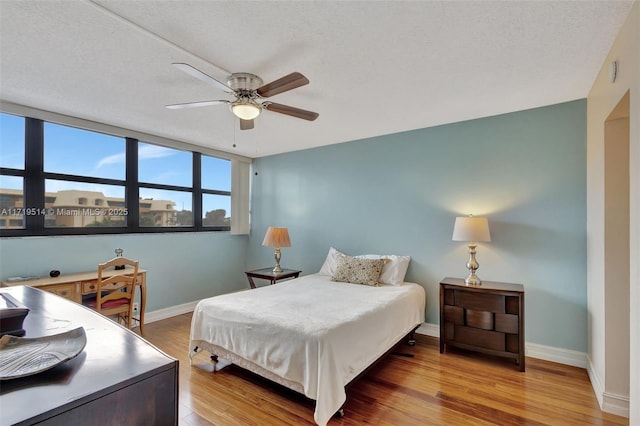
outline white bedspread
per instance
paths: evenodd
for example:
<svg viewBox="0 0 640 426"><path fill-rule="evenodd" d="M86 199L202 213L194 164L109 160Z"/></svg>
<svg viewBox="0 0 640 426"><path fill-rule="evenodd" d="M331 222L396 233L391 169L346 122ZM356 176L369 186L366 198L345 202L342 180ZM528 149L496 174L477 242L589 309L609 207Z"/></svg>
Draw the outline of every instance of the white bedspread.
<svg viewBox="0 0 640 426"><path fill-rule="evenodd" d="M232 355L232 362L239 357L250 362L241 366L255 365L281 378L281 383L292 383L308 397L316 401L314 419L320 425L325 425L346 400L345 385L425 319L425 292L421 286L411 283L395 286L372 287L363 285L331 282L328 276L315 274L265 287L215 297L199 301L192 318L190 352L196 347L213 352L217 347Z"/></svg>

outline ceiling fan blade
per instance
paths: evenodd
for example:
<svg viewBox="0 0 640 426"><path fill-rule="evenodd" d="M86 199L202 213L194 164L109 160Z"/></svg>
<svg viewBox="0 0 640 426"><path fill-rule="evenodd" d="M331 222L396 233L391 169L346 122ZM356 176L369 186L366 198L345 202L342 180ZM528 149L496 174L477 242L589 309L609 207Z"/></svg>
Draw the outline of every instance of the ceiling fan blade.
<svg viewBox="0 0 640 426"><path fill-rule="evenodd" d="M215 105L223 103L226 104L230 103L230 101L224 100L213 100L209 101L203 101L195 102L181 103L168 105L164 106L169 109L183 109L188 108L208 106Z"/></svg>
<svg viewBox="0 0 640 426"><path fill-rule="evenodd" d="M184 72L208 84L212 85L225 92L234 93L233 89L221 82L188 64L184 63L173 63L174 66Z"/></svg>
<svg viewBox="0 0 640 426"><path fill-rule="evenodd" d="M249 130L254 128L254 120L248 120L240 119L240 129L243 130Z"/></svg>
<svg viewBox="0 0 640 426"><path fill-rule="evenodd" d="M318 119L319 114L315 112L305 110L298 108L276 103L270 102L264 102L262 105L264 108L270 111L275 112L310 121L314 121L317 117Z"/></svg>
<svg viewBox="0 0 640 426"><path fill-rule="evenodd" d="M291 90L304 85L309 84L309 80L305 76L298 72L294 72L290 74L272 82L264 85L257 89L258 95L265 98L273 96L283 92Z"/></svg>

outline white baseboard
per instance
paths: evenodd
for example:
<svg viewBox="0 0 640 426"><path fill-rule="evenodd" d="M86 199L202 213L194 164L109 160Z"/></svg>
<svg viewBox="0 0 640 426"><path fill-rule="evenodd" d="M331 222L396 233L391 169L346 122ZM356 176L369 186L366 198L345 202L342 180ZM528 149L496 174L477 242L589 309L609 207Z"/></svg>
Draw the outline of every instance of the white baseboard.
<svg viewBox="0 0 640 426"><path fill-rule="evenodd" d="M541 359L562 364L585 368L587 367L587 357L585 353L561 348L557 348L528 342L525 342L525 352L526 356L534 358ZM423 323L416 331L417 333L439 338L440 325L429 323Z"/></svg>
<svg viewBox="0 0 640 426"><path fill-rule="evenodd" d="M439 325L428 323L422 323L418 329L417 328L416 333L425 335L433 337L439 338Z"/></svg>
<svg viewBox="0 0 640 426"><path fill-rule="evenodd" d="M630 400L629 396L620 395L607 392L604 392L603 397L603 404L601 407L602 411L621 416L629 419L630 413Z"/></svg>
<svg viewBox="0 0 640 426"><path fill-rule="evenodd" d="M582 368L587 368L587 353L566 349L542 345L529 342L525 342L525 356Z"/></svg>
<svg viewBox="0 0 640 426"><path fill-rule="evenodd" d="M601 408L603 407L603 397L604 393L602 383L598 375L597 374L590 358L587 355L587 372L594 391L596 397Z"/></svg>
<svg viewBox="0 0 640 426"><path fill-rule="evenodd" d="M608 392L605 392L602 382L597 374L590 358L587 356L588 365L587 368L587 372L595 394L602 411L628 418L630 415L630 400L629 396L621 395Z"/></svg>
<svg viewBox="0 0 640 426"><path fill-rule="evenodd" d="M178 305L169 307L145 313L145 324L154 322L169 318L175 316L181 315L187 313L193 312L198 301L194 301Z"/></svg>

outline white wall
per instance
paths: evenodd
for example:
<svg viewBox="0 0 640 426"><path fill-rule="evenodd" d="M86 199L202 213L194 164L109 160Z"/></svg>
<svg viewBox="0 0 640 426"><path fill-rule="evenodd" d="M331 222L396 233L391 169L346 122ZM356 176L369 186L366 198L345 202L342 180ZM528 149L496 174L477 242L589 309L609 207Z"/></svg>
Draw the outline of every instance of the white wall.
<svg viewBox="0 0 640 426"><path fill-rule="evenodd" d="M640 269L639 265L640 253L640 29L640 3L636 1L596 79L588 97L587 116L587 231L589 335L589 372L596 395L604 410L630 416L630 425L640 425ZM630 144L629 151L630 183L629 198L630 210L629 237L630 275L628 306L630 318L628 324L616 324L614 318L607 318L605 304L608 289L605 285L605 121L628 90L630 93ZM625 367L623 362L618 364L608 362L608 357L614 359L620 348L606 345L607 337L606 332L617 332L623 329L629 329L629 358L628 373L621 372ZM609 66L615 60L619 61L619 72L616 83L609 82ZM629 396L619 393L629 386ZM620 383L628 377L629 383Z"/></svg>

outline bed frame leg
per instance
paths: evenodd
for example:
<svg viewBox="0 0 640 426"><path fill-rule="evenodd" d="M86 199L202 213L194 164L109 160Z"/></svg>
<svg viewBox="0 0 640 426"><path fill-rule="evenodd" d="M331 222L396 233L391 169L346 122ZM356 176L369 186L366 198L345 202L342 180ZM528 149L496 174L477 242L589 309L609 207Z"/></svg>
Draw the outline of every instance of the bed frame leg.
<svg viewBox="0 0 640 426"><path fill-rule="evenodd" d="M415 346L416 342L414 336L415 338L415 328L410 334L407 343L410 346Z"/></svg>
<svg viewBox="0 0 640 426"><path fill-rule="evenodd" d="M215 373L217 369L218 357L217 355L211 355L210 358L213 365L213 372L211 373Z"/></svg>
<svg viewBox="0 0 640 426"><path fill-rule="evenodd" d="M334 417L339 418L343 418L345 415L344 410L345 409L341 408L335 413Z"/></svg>

